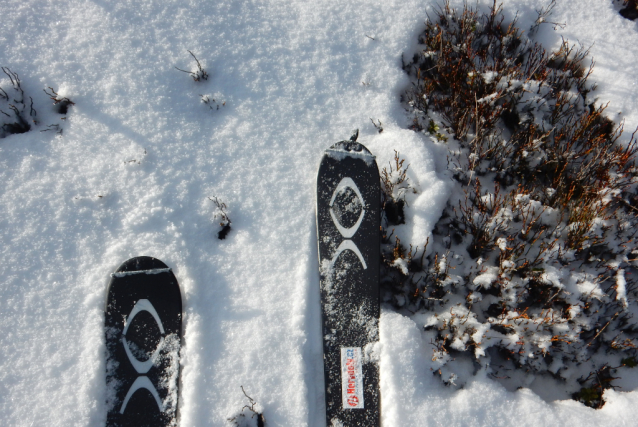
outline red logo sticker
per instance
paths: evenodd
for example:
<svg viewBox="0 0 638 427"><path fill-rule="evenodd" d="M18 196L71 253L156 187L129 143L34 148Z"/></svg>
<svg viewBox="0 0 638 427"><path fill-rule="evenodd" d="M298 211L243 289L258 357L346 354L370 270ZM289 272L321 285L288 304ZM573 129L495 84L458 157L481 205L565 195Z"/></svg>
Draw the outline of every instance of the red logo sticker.
<svg viewBox="0 0 638 427"><path fill-rule="evenodd" d="M362 363L362 353L361 348L356 347L352 348L341 347L341 354L342 391L342 403L343 409L364 409L363 386Z"/></svg>

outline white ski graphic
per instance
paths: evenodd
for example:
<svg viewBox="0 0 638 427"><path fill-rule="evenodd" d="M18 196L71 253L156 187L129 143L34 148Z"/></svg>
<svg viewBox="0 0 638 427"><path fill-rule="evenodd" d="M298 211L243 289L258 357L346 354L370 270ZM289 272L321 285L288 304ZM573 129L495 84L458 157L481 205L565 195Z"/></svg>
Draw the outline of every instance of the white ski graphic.
<svg viewBox="0 0 638 427"><path fill-rule="evenodd" d="M120 414L124 414L127 405L130 399L137 390L142 389L147 389L154 397L160 412L164 412L164 408L161 400L154 386L151 382L148 377L144 376L139 376L131 386L128 391L120 410Z"/></svg>
<svg viewBox="0 0 638 427"><path fill-rule="evenodd" d="M354 242L348 239L355 235L361 224L365 215L365 210L363 206L365 206L365 202L355 182L350 177L344 177L339 183L335 189L329 204L330 208L329 211L333 222L340 233L346 240L342 241L337 250L330 263L331 267L333 266L342 252L346 250L351 250L357 255L362 265L364 270L367 269L367 265L360 251ZM332 207L335 201L337 194L345 188L351 188L356 194L362 206L362 208L360 215L357 221L352 227L346 228L341 225L335 215Z"/></svg>
<svg viewBox="0 0 638 427"><path fill-rule="evenodd" d="M164 345L164 337L162 337L152 356L147 361L141 361L133 355L126 339L126 334L130 325L138 313L145 311L152 315L158 326L161 333L165 333L160 317L154 307L147 298L138 300L125 322L125 326L123 330L122 341L125 351L129 360L138 374L145 374L153 367ZM133 394L139 389L144 388L150 391L157 403L160 412L164 412L164 408L155 387L147 376L141 375L134 382L129 389L120 410L120 414L124 414L128 402Z"/></svg>

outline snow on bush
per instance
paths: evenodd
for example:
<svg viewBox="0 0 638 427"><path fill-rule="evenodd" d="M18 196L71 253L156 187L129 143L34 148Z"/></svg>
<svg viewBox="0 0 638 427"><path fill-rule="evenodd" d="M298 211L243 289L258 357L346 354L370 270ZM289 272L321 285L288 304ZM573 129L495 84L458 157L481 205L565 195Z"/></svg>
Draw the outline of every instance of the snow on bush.
<svg viewBox="0 0 638 427"><path fill-rule="evenodd" d="M209 196L209 200L213 202L215 206L215 209L213 213L213 223L217 223L219 226L219 230L217 235L219 240L224 240L231 229L231 221L228 215L228 210L227 205L215 196L211 198Z"/></svg>
<svg viewBox="0 0 638 427"><path fill-rule="evenodd" d="M28 132L31 128L31 123L36 123L36 117L37 113L33 107L33 99L26 97L18 74L12 71L7 67L0 68L7 78L5 81L0 80L0 139L12 134L18 134ZM10 89L5 90L2 83L9 83L4 86L10 86Z"/></svg>
<svg viewBox="0 0 638 427"><path fill-rule="evenodd" d="M38 126L41 121L34 106L34 99L26 94L19 75L8 67L0 68L5 77L0 76L0 138L4 138L14 134L22 134L28 132ZM55 116L55 114L66 116L70 106L76 105L69 98L60 94L53 88L49 86L43 90L52 102L54 107L50 112L44 111L43 119L48 120L66 120L66 117ZM53 132L58 135L62 135L63 129L61 122L46 125L40 132Z"/></svg>
<svg viewBox="0 0 638 427"><path fill-rule="evenodd" d="M636 272L638 252L634 241L638 223L638 171L634 162L638 144L633 134L625 145L618 142L624 128L605 117L605 105L595 105L592 93L597 87L587 81L594 65L584 66L588 51L563 42L559 50L548 53L516 27L516 22L505 23L501 8L495 4L486 14L466 6L459 12L445 3L419 36L419 49L404 67L414 83L403 95L415 131L430 135L431 143L449 150L446 174L455 182L455 189L425 248L409 246L392 235L392 226L404 223L405 196L411 189L406 173L408 167L397 152L393 164L383 170L384 204L383 239L385 300L406 311L422 314L424 329L438 331L431 354L439 369L435 372L448 385L462 386L467 374L486 368L492 377L512 387L525 386L538 374L555 379L564 393L592 407L603 407L603 390L613 388L614 375L622 375L622 368L635 367L638 315ZM541 24L548 11L540 11L535 27Z"/></svg>

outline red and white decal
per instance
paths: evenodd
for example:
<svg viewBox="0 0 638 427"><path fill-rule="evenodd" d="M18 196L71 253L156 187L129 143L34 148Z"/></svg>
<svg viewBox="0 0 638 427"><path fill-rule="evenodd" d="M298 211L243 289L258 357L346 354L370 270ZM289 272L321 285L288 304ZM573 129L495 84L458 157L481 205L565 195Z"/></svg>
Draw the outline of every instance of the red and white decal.
<svg viewBox="0 0 638 427"><path fill-rule="evenodd" d="M364 409L364 403L362 366L362 352L360 347L341 347L342 400L343 409Z"/></svg>

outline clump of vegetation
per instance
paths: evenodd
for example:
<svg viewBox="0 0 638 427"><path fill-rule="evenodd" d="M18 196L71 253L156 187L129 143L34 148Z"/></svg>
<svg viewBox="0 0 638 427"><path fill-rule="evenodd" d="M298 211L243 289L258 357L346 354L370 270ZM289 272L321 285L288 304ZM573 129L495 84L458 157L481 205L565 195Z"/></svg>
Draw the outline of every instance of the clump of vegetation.
<svg viewBox="0 0 638 427"><path fill-rule="evenodd" d="M220 106L225 108L226 103L225 101L221 101L221 103L208 95L201 95L200 93L200 96L202 103L208 106L210 110L214 110L215 111L220 109Z"/></svg>
<svg viewBox="0 0 638 427"><path fill-rule="evenodd" d="M396 152L395 163L382 172L385 217L383 231L385 300L412 312L425 312L425 329L435 331L432 360L441 368L436 372L446 384L460 385L458 361L471 359L470 366L486 369L493 377L506 382L521 380L513 372L552 377L562 384L567 394L596 409L603 405L603 390L613 388L614 375L636 365L638 324L637 283L638 169L636 165L637 142L634 134L620 143L623 129L605 116L606 105L597 105L591 95L597 86L588 82L594 64L585 65L588 51L564 41L558 50L549 53L526 36L513 22L506 23L500 6L495 3L485 14L467 6L455 11L446 1L419 36L419 50L404 67L413 84L402 96L412 120L411 128L449 150L447 174L455 183L455 190L424 249L409 247L386 231L403 221L406 192L410 187L405 174L407 168ZM545 18L548 11L540 11L533 33Z"/></svg>
<svg viewBox="0 0 638 427"><path fill-rule="evenodd" d="M0 87L0 139L12 134L27 133L31 128L32 124L37 124L36 118L37 114L33 106L33 100L30 96L27 101L18 74L12 71L7 67L2 67L1 70L9 79L11 87L8 91Z"/></svg>
<svg viewBox="0 0 638 427"><path fill-rule="evenodd" d="M405 195L411 188L408 183L407 174L409 165L404 166L405 160L400 158L400 154L395 149L394 163L389 163L388 167L383 168L380 175L382 187L382 210L384 217L384 225L397 225L405 223L404 213L405 203Z"/></svg>
<svg viewBox="0 0 638 427"><path fill-rule="evenodd" d="M25 94L18 74L12 71L7 67L1 67L2 72L8 77L11 87L8 91L0 86L0 139L12 134L26 133L31 130L38 124L36 111L33 106L33 98L29 96L27 102L27 97ZM68 113L68 108L76 104L68 98L60 95L51 87L43 90L50 98L53 102L57 113L64 115ZM51 124L39 132L45 132L52 131L61 136L63 130L60 124ZM61 120L66 120L66 117L62 117Z"/></svg>
<svg viewBox="0 0 638 427"><path fill-rule="evenodd" d="M75 105L75 103L71 101L68 97L64 97L58 94L52 87L48 87L49 91L43 89L44 91L49 97L53 102L56 107L56 112L59 114L66 115L70 106Z"/></svg>
<svg viewBox="0 0 638 427"><path fill-rule="evenodd" d="M175 67L179 71L189 74L195 82L200 82L204 80L208 80L209 76L207 72L202 66L200 62L196 56L188 49L189 54L192 56L195 61L197 70L193 71L189 71L185 70ZM211 96L211 95L199 94L201 102L211 110L216 111L222 107L226 107L226 100L219 100L220 95L219 94ZM214 98L218 98L217 100Z"/></svg>
<svg viewBox="0 0 638 427"><path fill-rule="evenodd" d="M231 229L231 221L228 215L227 210L227 205L214 196L214 197L208 199L214 203L216 208L213 214L213 221L219 224L218 239L222 240L226 238Z"/></svg>
<svg viewBox="0 0 638 427"><path fill-rule="evenodd" d="M249 401L251 405L244 405L241 410L238 414L228 419L228 420L233 426L242 427L264 427L266 422L264 415L256 408L257 402L249 396L247 394L241 385L242 392ZM247 409L250 416L243 412Z"/></svg>
<svg viewBox="0 0 638 427"><path fill-rule="evenodd" d="M631 20L636 20L638 17L638 0L622 0L622 7L618 12L625 18Z"/></svg>
<svg viewBox="0 0 638 427"><path fill-rule="evenodd" d="M53 102L55 108L55 112L62 115L66 115L70 106L75 105L75 103L68 98L58 94L52 87L48 87L48 89L42 89L45 93ZM51 124L44 129L39 132L43 132L52 131L61 136L64 130L60 124ZM61 120L66 120L66 117L61 117Z"/></svg>
<svg viewBox="0 0 638 427"><path fill-rule="evenodd" d="M188 71L175 67L177 70L190 74L194 81L198 82L204 80L208 80L208 74L202 66L200 62L194 54L189 50L188 51L196 62L197 70L195 71Z"/></svg>

